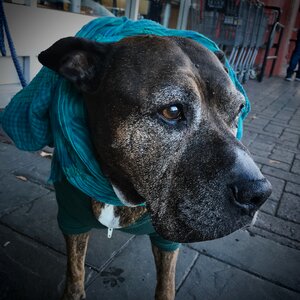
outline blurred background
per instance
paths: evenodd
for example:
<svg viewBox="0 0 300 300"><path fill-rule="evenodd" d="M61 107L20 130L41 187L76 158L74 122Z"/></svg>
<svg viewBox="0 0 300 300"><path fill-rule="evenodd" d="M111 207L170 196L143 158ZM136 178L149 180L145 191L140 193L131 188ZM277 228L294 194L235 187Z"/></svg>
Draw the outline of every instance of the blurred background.
<svg viewBox="0 0 300 300"><path fill-rule="evenodd" d="M233 66L241 82L245 83L250 79L262 80L264 76L283 75L295 45L297 30L300 24L300 16L299 12L300 0L267 0L263 1L247 0L96 0L4 0L4 9L9 29L20 64L21 72L27 82L31 80L41 67L37 59L38 53L47 48L58 39L67 36L73 35L85 24L94 18L111 15L118 16L125 16L132 19L140 19L145 18L153 20L171 28L195 30L214 40L225 53ZM0 108L5 106L9 100L21 87L19 78L12 60L9 48L6 44L7 40L0 35L1 50L6 49L6 56L0 56L0 70L6 70L0 73L0 92L2 96L0 102Z"/></svg>

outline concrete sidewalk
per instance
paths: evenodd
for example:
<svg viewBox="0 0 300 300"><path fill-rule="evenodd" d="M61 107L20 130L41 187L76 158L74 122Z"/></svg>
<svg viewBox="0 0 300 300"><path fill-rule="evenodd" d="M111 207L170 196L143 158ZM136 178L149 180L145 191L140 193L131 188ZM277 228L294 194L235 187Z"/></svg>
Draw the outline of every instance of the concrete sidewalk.
<svg viewBox="0 0 300 300"><path fill-rule="evenodd" d="M179 256L176 279L178 300L234 299L300 299L300 152L299 148L300 126L300 82L286 82L280 78L273 78L260 83L252 81L245 86L252 104L252 111L245 124L244 144L248 146L256 161L273 186L273 194L260 210L255 225L247 231L241 230L227 237L214 241L184 245ZM0 136L0 299L58 299L63 289L66 261L64 241L55 221L57 208L53 188L47 184L51 161L37 153L21 152L9 143L4 136ZM93 231L90 239L86 263L86 283L87 299L118 300L146 300L154 298L155 278L154 263L149 242L146 236L137 237L114 231L112 239L108 239L105 231Z"/></svg>

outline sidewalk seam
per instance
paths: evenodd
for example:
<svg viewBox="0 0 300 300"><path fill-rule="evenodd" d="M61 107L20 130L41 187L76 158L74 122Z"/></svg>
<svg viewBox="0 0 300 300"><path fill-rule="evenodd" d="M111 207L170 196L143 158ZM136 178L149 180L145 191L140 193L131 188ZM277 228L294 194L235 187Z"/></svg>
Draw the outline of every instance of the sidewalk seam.
<svg viewBox="0 0 300 300"><path fill-rule="evenodd" d="M293 288L287 286L275 280L269 279L252 271L246 270L242 268L231 263L232 262L225 261L210 254L197 249L193 248L190 246L187 246L192 248L190 249L196 250L200 254L218 261L237 269L263 280L271 283L286 289L296 293L300 294L300 290L297 290Z"/></svg>

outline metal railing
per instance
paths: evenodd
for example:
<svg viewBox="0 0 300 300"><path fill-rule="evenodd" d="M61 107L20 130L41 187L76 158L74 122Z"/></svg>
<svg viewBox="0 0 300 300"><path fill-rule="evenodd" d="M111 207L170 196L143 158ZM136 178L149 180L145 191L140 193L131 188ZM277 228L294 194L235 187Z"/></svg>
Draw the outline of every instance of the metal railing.
<svg viewBox="0 0 300 300"><path fill-rule="evenodd" d="M281 39L283 26L279 23L280 11L277 7L266 7L262 2L254 0L220 0L216 1L212 0L191 0L188 29L195 30L205 35L217 43L227 56L229 61L236 73L238 78L242 82L246 82L254 71L257 66L254 65L260 48L266 49L266 57L261 65L259 79L263 77L267 61L273 59L271 74L272 74L276 60ZM279 29L281 29L274 56L269 56L269 51L274 45L274 37Z"/></svg>

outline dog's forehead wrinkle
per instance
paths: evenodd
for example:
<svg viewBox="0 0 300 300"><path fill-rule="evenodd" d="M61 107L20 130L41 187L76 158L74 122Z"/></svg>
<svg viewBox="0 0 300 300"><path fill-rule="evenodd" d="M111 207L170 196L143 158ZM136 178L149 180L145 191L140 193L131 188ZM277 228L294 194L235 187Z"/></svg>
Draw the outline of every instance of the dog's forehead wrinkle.
<svg viewBox="0 0 300 300"><path fill-rule="evenodd" d="M121 60L129 63L126 65L130 65L134 67L141 66L141 70L144 70L145 64L151 66L150 62L151 63L155 63L156 66L158 63L164 67L167 67L171 65L175 66L184 65L187 58L180 47L171 39L167 37L161 37L157 36L153 39L149 39L142 36L138 36L130 38L126 38L122 40L116 44L116 50L114 54L114 59L119 62ZM150 68L145 73L149 73L154 70Z"/></svg>

